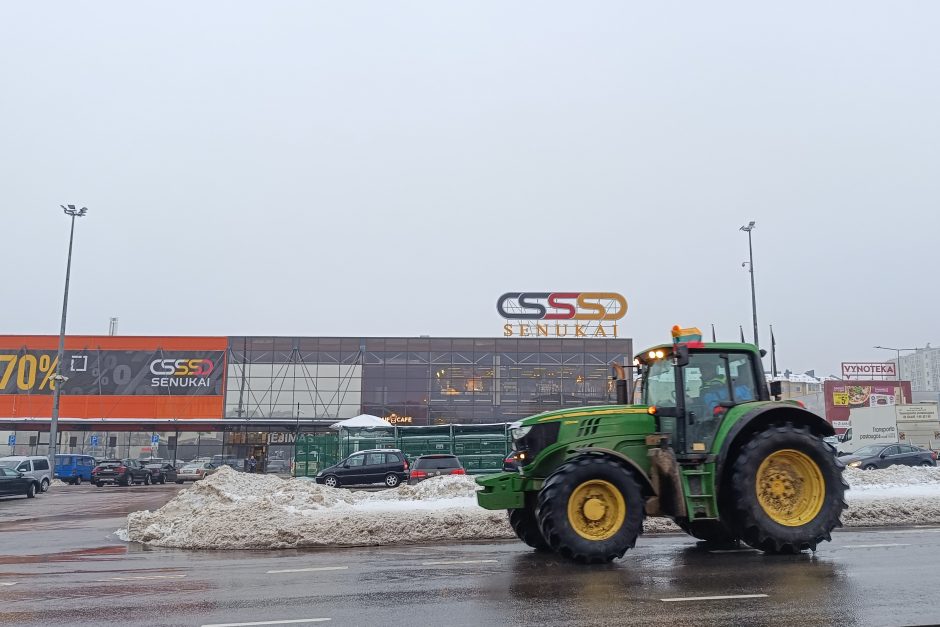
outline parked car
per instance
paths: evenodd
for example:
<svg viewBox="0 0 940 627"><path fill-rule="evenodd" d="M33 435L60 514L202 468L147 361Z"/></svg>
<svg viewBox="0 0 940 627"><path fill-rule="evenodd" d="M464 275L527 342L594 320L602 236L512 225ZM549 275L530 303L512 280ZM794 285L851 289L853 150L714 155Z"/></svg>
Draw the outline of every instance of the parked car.
<svg viewBox="0 0 940 627"><path fill-rule="evenodd" d="M109 484L128 486L140 483L148 486L151 482L151 473L136 460L132 459L114 460L102 460L93 470L92 482L99 487Z"/></svg>
<svg viewBox="0 0 940 627"><path fill-rule="evenodd" d="M7 467L0 467L0 496L24 495L28 498L34 498L38 489L38 483L32 478L21 472L18 472Z"/></svg>
<svg viewBox="0 0 940 627"><path fill-rule="evenodd" d="M207 461L217 468L226 465L238 471L243 471L245 466L244 460L235 456L214 455L210 460L204 460ZM194 460L198 462L202 460Z"/></svg>
<svg viewBox="0 0 940 627"><path fill-rule="evenodd" d="M434 454L416 457L412 463L408 482L411 486L430 477L446 475L465 475L466 472L457 456L448 454Z"/></svg>
<svg viewBox="0 0 940 627"><path fill-rule="evenodd" d="M270 459L266 461L265 472L267 473L288 474L290 471L290 463L286 460Z"/></svg>
<svg viewBox="0 0 940 627"><path fill-rule="evenodd" d="M860 468L866 470L884 468L895 465L922 466L937 466L937 452L911 445L899 444L873 444L862 448L849 455L840 456L839 460L846 464L850 468Z"/></svg>
<svg viewBox="0 0 940 627"><path fill-rule="evenodd" d="M316 483L334 487L345 485L362 485L380 483L392 488L409 479L409 464L402 451L395 449L380 449L356 452L334 465L324 469L316 475Z"/></svg>
<svg viewBox="0 0 940 627"><path fill-rule="evenodd" d="M40 492L46 492L51 484L53 473L50 467L48 458L40 456L11 456L0 458L0 467L6 467L16 472L20 472L36 481Z"/></svg>
<svg viewBox="0 0 940 627"><path fill-rule="evenodd" d="M150 472L151 478L151 483L158 484L164 484L168 481L176 482L178 476L176 468L170 463L163 460L141 460L142 465Z"/></svg>
<svg viewBox="0 0 940 627"><path fill-rule="evenodd" d="M84 481L92 481L92 472L96 465L96 461L93 457L86 455L61 454L55 456L55 467L54 476L59 479L72 485L79 485Z"/></svg>
<svg viewBox="0 0 940 627"><path fill-rule="evenodd" d="M200 462L198 463L188 463L184 465L179 469L175 482L180 485L186 481L196 481L202 479L218 470L218 467L211 463L207 462Z"/></svg>

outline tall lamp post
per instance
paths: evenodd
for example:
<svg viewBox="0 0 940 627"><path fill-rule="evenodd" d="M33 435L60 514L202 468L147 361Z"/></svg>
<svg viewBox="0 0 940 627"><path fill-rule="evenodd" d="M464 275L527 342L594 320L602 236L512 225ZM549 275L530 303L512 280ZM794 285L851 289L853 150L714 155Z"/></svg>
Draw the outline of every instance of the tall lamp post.
<svg viewBox="0 0 940 627"><path fill-rule="evenodd" d="M887 350L896 352L897 356L897 367L896 376L898 381L902 380L901 379L900 373L901 365L900 359L902 351L913 351L915 352L919 349L915 348L896 348L892 347L874 346L875 349Z"/></svg>
<svg viewBox="0 0 940 627"><path fill-rule="evenodd" d="M756 225L756 221L751 221L745 226L739 228L748 234L749 250L749 260L748 264L750 275L752 303L753 329L754 345L759 347L758 327L757 316L756 298L755 283L753 261L752 232Z"/></svg>
<svg viewBox="0 0 940 627"><path fill-rule="evenodd" d="M53 379L55 383L53 390L53 404L50 425L50 436L48 452L50 467L55 469L55 456L57 452L58 424L61 388L67 378L61 374L64 357L64 345L70 272L74 234L75 218L84 216L87 212L87 208L76 209L75 205L60 205L66 215L71 216L71 224L66 276L61 321L56 367L56 371Z"/></svg>

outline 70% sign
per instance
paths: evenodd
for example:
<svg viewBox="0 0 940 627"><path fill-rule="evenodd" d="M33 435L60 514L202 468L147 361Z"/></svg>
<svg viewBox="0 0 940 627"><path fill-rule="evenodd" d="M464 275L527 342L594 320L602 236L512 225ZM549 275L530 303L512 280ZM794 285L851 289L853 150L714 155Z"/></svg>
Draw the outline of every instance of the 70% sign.
<svg viewBox="0 0 940 627"><path fill-rule="evenodd" d="M55 375L58 359L47 354L35 355L0 354L0 391L5 390L12 379L15 383L16 389L25 392L37 391L36 384L39 383L38 390L54 390L56 383Z"/></svg>

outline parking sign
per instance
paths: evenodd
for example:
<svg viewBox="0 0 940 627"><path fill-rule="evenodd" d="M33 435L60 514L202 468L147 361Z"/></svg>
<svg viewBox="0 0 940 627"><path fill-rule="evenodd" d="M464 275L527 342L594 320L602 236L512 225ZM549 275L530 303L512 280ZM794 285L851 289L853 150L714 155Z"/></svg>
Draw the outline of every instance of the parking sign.
<svg viewBox="0 0 940 627"><path fill-rule="evenodd" d="M12 434L8 436L8 445L11 446L15 446L16 437L15 434Z"/></svg>
<svg viewBox="0 0 940 627"><path fill-rule="evenodd" d="M90 438L90 442L91 446L98 446L99 438L97 435L92 435Z"/></svg>
<svg viewBox="0 0 940 627"><path fill-rule="evenodd" d="M160 439L158 435L152 435L151 439L151 443L154 444L158 444Z"/></svg>

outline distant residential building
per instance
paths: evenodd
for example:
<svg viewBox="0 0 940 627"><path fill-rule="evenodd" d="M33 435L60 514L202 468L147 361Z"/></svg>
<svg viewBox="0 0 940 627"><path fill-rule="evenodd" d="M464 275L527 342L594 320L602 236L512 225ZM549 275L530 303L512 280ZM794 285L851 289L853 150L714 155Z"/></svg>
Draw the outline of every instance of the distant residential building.
<svg viewBox="0 0 940 627"><path fill-rule="evenodd" d="M940 392L940 348L933 348L928 344L925 348L919 349L913 353L901 356L899 369L900 379L911 381L912 391L917 392ZM893 359L890 363L897 363L897 359Z"/></svg>

